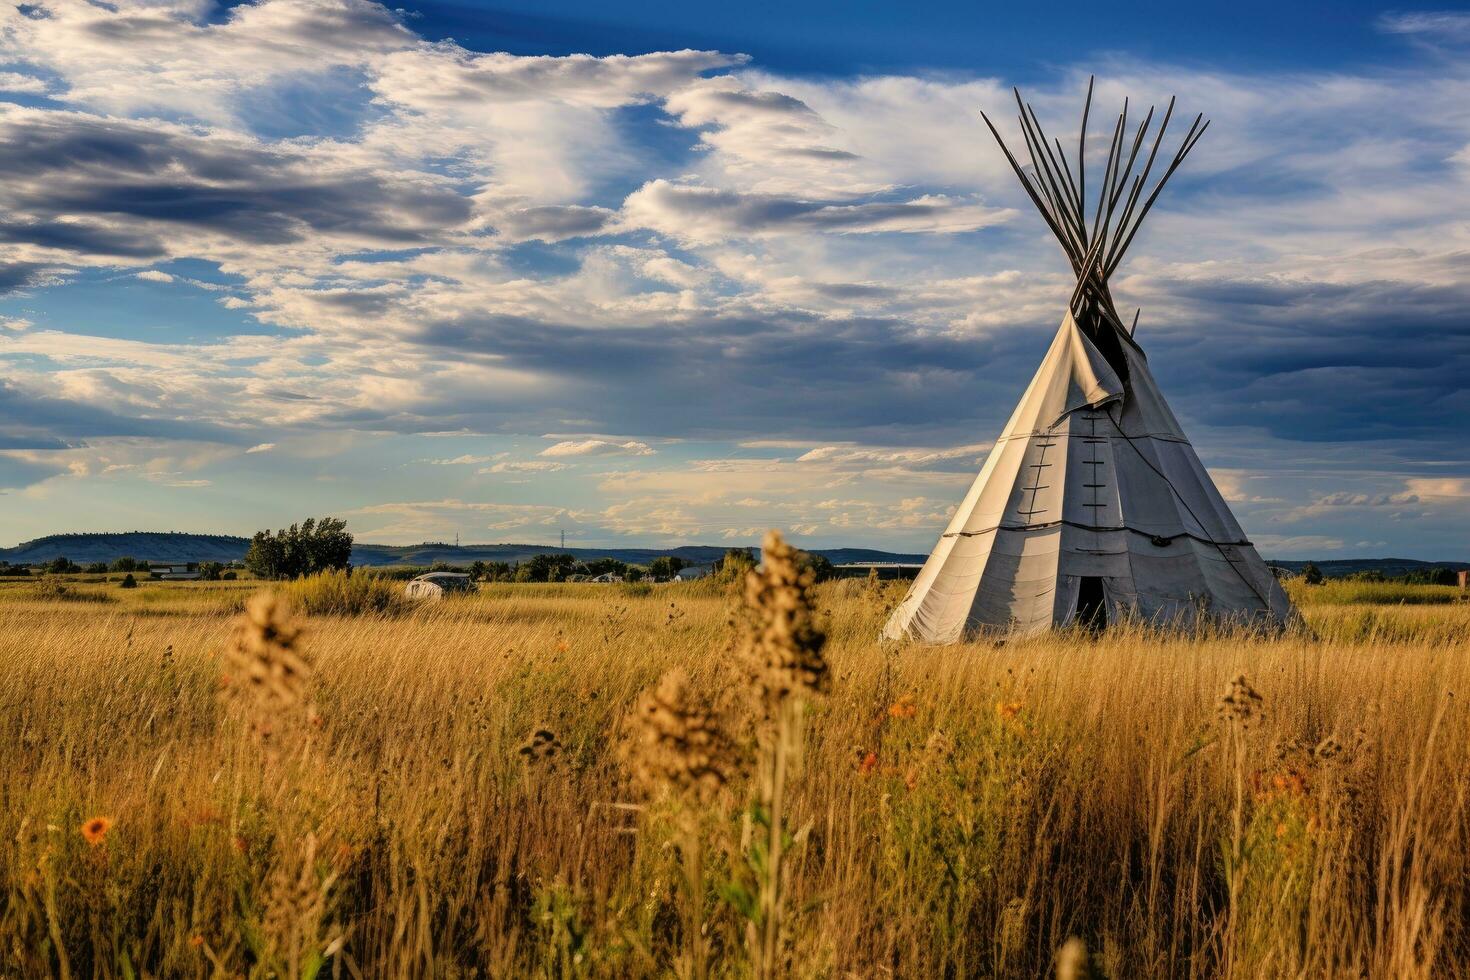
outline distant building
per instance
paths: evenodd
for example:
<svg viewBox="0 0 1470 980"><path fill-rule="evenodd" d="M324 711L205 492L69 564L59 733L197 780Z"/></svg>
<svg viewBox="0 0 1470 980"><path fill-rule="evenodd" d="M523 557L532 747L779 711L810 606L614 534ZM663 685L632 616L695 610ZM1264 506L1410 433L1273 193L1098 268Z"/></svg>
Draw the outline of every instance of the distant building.
<svg viewBox="0 0 1470 980"><path fill-rule="evenodd" d="M834 577L841 578L868 577L875 569L879 580L904 580L916 578L923 565L918 563L868 562L859 562L833 566Z"/></svg>
<svg viewBox="0 0 1470 980"><path fill-rule="evenodd" d="M604 584L613 583L620 583L624 581L624 577L613 572L606 572L590 578L587 580L593 583L600 583Z"/></svg>
<svg viewBox="0 0 1470 980"><path fill-rule="evenodd" d="M674 577L674 581L690 581L702 578L712 574L713 570L712 566L708 565L692 565L679 570Z"/></svg>
<svg viewBox="0 0 1470 980"><path fill-rule="evenodd" d="M148 566L149 576L154 579L169 580L194 580L200 577L199 562L155 562L149 561Z"/></svg>

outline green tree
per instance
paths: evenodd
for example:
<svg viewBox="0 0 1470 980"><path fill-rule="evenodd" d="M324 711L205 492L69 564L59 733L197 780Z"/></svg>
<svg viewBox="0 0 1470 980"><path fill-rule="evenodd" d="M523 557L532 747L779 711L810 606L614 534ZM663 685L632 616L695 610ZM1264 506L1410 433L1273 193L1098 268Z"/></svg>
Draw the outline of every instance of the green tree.
<svg viewBox="0 0 1470 980"><path fill-rule="evenodd" d="M350 562L353 537L346 529L346 522L329 516L319 520L311 518L274 533L266 530L255 533L245 559L246 568L259 577L269 579L294 578L327 570L347 568Z"/></svg>
<svg viewBox="0 0 1470 980"><path fill-rule="evenodd" d="M116 559L111 563L108 570L114 572L130 572L144 570L143 564L136 559L128 556L124 556Z"/></svg>
<svg viewBox="0 0 1470 980"><path fill-rule="evenodd" d="M224 566L222 563L213 561L206 561L199 564L199 572L201 580L210 581L216 581L220 580L224 571Z"/></svg>
<svg viewBox="0 0 1470 980"><path fill-rule="evenodd" d="M655 558L648 565L648 575L656 580L670 580L683 568L688 564L677 556L662 555Z"/></svg>
<svg viewBox="0 0 1470 980"><path fill-rule="evenodd" d="M85 567L85 571L89 573L106 573L108 570L108 563L104 561L88 563Z"/></svg>
<svg viewBox="0 0 1470 980"><path fill-rule="evenodd" d="M244 560L248 570L257 577L265 579L275 579L282 576L284 561L284 547L280 538L269 531L269 530L255 532Z"/></svg>
<svg viewBox="0 0 1470 980"><path fill-rule="evenodd" d="M64 556L58 556L43 566L48 573L57 574L62 574L80 572L81 568Z"/></svg>
<svg viewBox="0 0 1470 980"><path fill-rule="evenodd" d="M564 581L568 576L576 572L578 564L573 555L564 553L560 554L543 553L534 555L526 562L522 563L518 570L517 581L552 582ZM520 578L520 571L526 572L527 578Z"/></svg>
<svg viewBox="0 0 1470 980"><path fill-rule="evenodd" d="M835 576L835 570L831 561L824 556L809 552L797 551L796 560L799 567L811 569L814 582L823 582Z"/></svg>
<svg viewBox="0 0 1470 980"><path fill-rule="evenodd" d="M1303 566L1302 573L1305 583L1309 585L1318 585L1322 584L1324 580L1324 576L1320 569L1312 562L1308 562Z"/></svg>
<svg viewBox="0 0 1470 980"><path fill-rule="evenodd" d="M585 566L589 575L596 576L610 573L618 575L625 575L628 567L627 563L611 557L599 557L586 562Z"/></svg>

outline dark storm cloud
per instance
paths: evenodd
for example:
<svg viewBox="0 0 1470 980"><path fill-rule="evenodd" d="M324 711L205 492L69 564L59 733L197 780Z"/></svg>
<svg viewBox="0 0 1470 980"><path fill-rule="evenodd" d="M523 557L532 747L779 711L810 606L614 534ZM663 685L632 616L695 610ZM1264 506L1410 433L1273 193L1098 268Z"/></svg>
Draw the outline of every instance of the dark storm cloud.
<svg viewBox="0 0 1470 980"><path fill-rule="evenodd" d="M977 438L969 429L977 420L1001 416L1023 388L1045 346L1044 334L1024 330L993 340L921 335L897 320L857 318L835 321L794 314L778 318L736 317L632 327L588 328L509 317L485 317L434 324L416 338L419 342L460 356L547 375L568 383L547 404L496 406L490 424L584 416L606 420L611 430L708 437L747 438L752 434L858 438L892 430L935 429L937 419L947 420L950 432Z"/></svg>
<svg viewBox="0 0 1470 980"><path fill-rule="evenodd" d="M1187 305L1200 303L1188 329L1171 329L1152 336L1142 327L1139 335L1167 396L1189 415L1217 426L1252 424L1284 439L1334 442L1403 440L1405 454L1453 458L1466 456L1465 419L1470 402L1465 380L1470 370L1470 285L1443 286L1383 281L1343 284L1219 280L1212 282L1166 282L1159 285Z"/></svg>
<svg viewBox="0 0 1470 980"><path fill-rule="evenodd" d="M0 430L0 451L13 450L59 450L69 448L69 444L53 437L41 435L28 435Z"/></svg>
<svg viewBox="0 0 1470 980"><path fill-rule="evenodd" d="M166 254L165 244L157 236L136 230L107 227L79 221L39 221L27 223L0 223L0 242L19 244L23 243L91 255L132 258L151 258ZM0 289L4 286L3 274L0 274Z"/></svg>
<svg viewBox="0 0 1470 980"><path fill-rule="evenodd" d="M593 235L602 231L615 218L615 212L607 208L571 205L546 205L515 210L505 214L496 222L498 231L514 240L538 240L552 242L574 237Z"/></svg>
<svg viewBox="0 0 1470 980"><path fill-rule="evenodd" d="M241 435L214 424L173 419L145 418L123 415L101 407L24 390L0 378L0 446L14 442L17 449L30 442L35 448L60 448L59 443L63 444L89 438L116 437L149 437L188 439L232 443L241 441Z"/></svg>
<svg viewBox="0 0 1470 980"><path fill-rule="evenodd" d="M30 461L0 454L0 494L24 488L56 475L65 470L64 466Z"/></svg>
<svg viewBox="0 0 1470 980"><path fill-rule="evenodd" d="M35 264L22 262L0 262L0 296L25 287L35 282L42 273L42 267Z"/></svg>
<svg viewBox="0 0 1470 980"><path fill-rule="evenodd" d="M462 223L470 216L471 202L445 183L425 178L409 179L364 168L335 170L324 174L309 156L286 149L267 149L251 141L203 137L187 130L67 113L10 113L0 130L7 152L0 156L0 196L9 211L31 216L31 221L10 221L3 230L4 239L109 256L152 256L162 251L158 235L165 226L188 226L253 244L282 244L324 234L398 245L422 242ZM76 218L124 218L127 230L105 229Z"/></svg>
<svg viewBox="0 0 1470 980"><path fill-rule="evenodd" d="M897 318L823 319L789 312L597 329L503 315L436 322L412 339L431 349L564 381L541 405L489 397L479 405L452 401L429 408L409 428L534 426L567 417L601 418L612 431L741 439L751 435L876 440L902 432L935 444L992 439L1034 372L1053 328L1050 323L1017 324L985 338L918 331ZM1464 458L1470 364L1470 288L1383 282L1355 284L1166 282L1170 305L1194 309L1187 326L1139 330L1165 397L1193 424L1264 431L1285 440L1396 445L1402 458Z"/></svg>

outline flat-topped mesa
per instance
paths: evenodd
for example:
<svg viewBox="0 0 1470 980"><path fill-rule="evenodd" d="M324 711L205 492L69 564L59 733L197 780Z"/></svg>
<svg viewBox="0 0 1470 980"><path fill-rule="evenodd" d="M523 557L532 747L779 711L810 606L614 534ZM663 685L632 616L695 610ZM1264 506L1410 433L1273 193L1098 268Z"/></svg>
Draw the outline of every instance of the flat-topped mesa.
<svg viewBox="0 0 1470 980"><path fill-rule="evenodd" d="M1139 156L1149 137L1156 110L1152 105L1129 137L1129 107L1126 99L1115 124L1102 179L1090 204L1087 189L1087 133L1095 79L1090 79L1078 139L1075 176L1060 140L1049 141L1032 106L1014 89L1020 127L1031 166L1022 166L984 111L981 115L1031 199L1058 240L1078 281L1068 305L1079 328L1095 343L1126 384L1128 367L1121 346L1131 341L1138 314L1127 325L1116 308L1108 283L1161 191L1207 129L1210 122L1197 115L1154 184L1147 190L1173 115L1175 99L1171 97L1145 159Z"/></svg>

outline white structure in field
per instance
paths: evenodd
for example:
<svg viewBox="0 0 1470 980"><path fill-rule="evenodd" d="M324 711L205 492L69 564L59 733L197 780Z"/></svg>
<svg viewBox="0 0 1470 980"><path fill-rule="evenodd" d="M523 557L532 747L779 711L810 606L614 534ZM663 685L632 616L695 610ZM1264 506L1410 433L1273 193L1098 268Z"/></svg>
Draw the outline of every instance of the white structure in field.
<svg viewBox="0 0 1470 980"><path fill-rule="evenodd" d="M164 562L150 561L147 566L150 578L166 580L195 580L200 578L201 573L197 562Z"/></svg>
<svg viewBox="0 0 1470 980"><path fill-rule="evenodd" d="M1130 616L1157 623L1188 625L1205 618L1279 628L1295 614L1287 597L1234 518L1165 401L1139 347L1115 310L1107 282L1160 190L1205 130L1198 116L1151 193L1142 194L1173 110L1172 100L1139 176L1132 178L1154 111L1127 137L1127 105L1118 119L1090 228L1081 149L1075 182L1059 143L1054 155L1034 113L1017 95L1021 127L1032 156L1032 167L1023 169L990 125L1013 168L1071 260L1078 284L1051 347L975 481L905 598L885 626L884 637L951 643L977 631L1032 633L1075 622L1098 625ZM1084 143L1091 86L1082 126Z"/></svg>
<svg viewBox="0 0 1470 980"><path fill-rule="evenodd" d="M476 586L469 574L449 572L431 572L419 576L406 583L405 593L408 597L416 599L437 600L451 594L475 591Z"/></svg>

